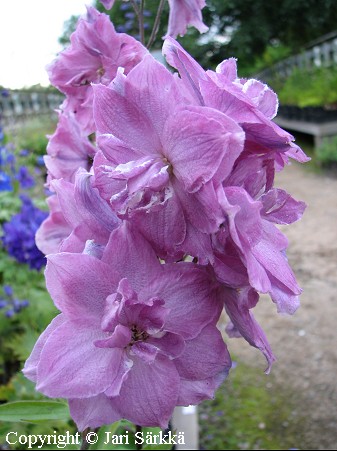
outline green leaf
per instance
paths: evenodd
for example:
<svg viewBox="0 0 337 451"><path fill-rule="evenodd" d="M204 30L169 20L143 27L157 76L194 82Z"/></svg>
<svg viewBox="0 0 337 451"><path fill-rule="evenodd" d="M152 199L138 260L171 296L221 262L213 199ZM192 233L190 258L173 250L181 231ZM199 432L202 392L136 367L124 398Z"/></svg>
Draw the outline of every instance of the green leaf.
<svg viewBox="0 0 337 451"><path fill-rule="evenodd" d="M60 420L65 420L69 419L69 411L68 406L64 403L52 401L19 401L0 405L0 421L19 422L23 421L26 422L32 421Z"/></svg>

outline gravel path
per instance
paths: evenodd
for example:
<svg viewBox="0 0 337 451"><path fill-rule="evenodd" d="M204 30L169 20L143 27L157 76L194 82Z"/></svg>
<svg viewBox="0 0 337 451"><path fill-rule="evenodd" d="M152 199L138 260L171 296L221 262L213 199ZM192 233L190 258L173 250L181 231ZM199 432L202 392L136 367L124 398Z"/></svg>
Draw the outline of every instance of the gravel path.
<svg viewBox="0 0 337 451"><path fill-rule="evenodd" d="M324 175L311 172L309 168L293 164L278 175L276 185L285 189L297 199L306 201L308 207L302 220L282 229L289 239L288 258L304 291L301 297L301 307L292 318L277 314L275 307L267 297L263 297L254 312L255 316L265 330L277 359L267 383L283 387L296 401L291 421L296 421L296 417L301 417L297 447L301 449L322 449L331 450L337 448L337 179ZM253 366L263 367L265 363L258 353L240 340L232 339L229 344L231 349L239 358ZM284 402L291 401L285 396Z"/></svg>

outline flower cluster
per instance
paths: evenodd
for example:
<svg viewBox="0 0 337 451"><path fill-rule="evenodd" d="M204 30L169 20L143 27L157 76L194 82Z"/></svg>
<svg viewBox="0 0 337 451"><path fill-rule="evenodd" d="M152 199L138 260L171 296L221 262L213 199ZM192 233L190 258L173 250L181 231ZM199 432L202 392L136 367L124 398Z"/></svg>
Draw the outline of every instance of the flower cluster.
<svg viewBox="0 0 337 451"><path fill-rule="evenodd" d="M215 71L206 71L170 36L164 41L163 52L168 63L179 72L173 73L160 64L133 38L117 33L105 15L89 7L87 18L81 19L71 39L71 45L49 67L51 82L68 96L61 109L57 130L50 140L45 159L49 172L48 185L55 194L48 199L50 214L37 233L38 247L47 255L46 286L60 313L41 336L25 366L24 372L46 396L68 398L72 416L81 430L106 424L125 418L139 425L166 427L175 406L195 404L212 397L231 367L231 358L216 325L224 308L229 318L228 335L243 337L266 356L268 373L275 358L265 335L251 312L261 293L269 293L279 312L292 313L297 309L300 290L286 258L287 240L274 224L289 224L301 218L305 205L274 185L275 171L282 169L290 158L303 162L308 159L289 135L272 121L278 107L276 94L260 81L239 79L235 59L225 60ZM171 34L183 33L189 23L200 27L202 1L171 0ZM177 3L183 8L184 15L174 14ZM105 1L106 8L114 1Z"/></svg>
<svg viewBox="0 0 337 451"><path fill-rule="evenodd" d="M0 123L0 191L13 191L12 177L15 172L15 159L13 154L9 151L8 147L4 145L4 135L3 130Z"/></svg>
<svg viewBox="0 0 337 451"><path fill-rule="evenodd" d="M51 83L67 96L61 108L69 114L75 115L83 133L89 134L95 131L95 126L92 113L93 90L90 83L109 84L116 74L118 67L122 66L126 73L139 62L147 51L141 44L129 35L116 32L108 16L100 13L92 7L88 7L87 17L80 19L76 30L71 37L71 45L49 66L48 71Z"/></svg>
<svg viewBox="0 0 337 451"><path fill-rule="evenodd" d="M23 309L29 306L29 300L20 300L14 297L13 290L10 285L4 285L2 288L4 294L0 298L0 309L4 311L4 315L8 318L12 317Z"/></svg>
<svg viewBox="0 0 337 451"><path fill-rule="evenodd" d="M26 193L35 186L35 180L27 167L21 163L30 153L27 149L23 149L18 152L13 144L5 142L5 137L0 125L0 192L4 199L7 198L6 204L9 208L3 208L1 222L10 218L10 220L1 224L0 242L11 257L15 258L19 263L27 263L31 269L40 270L45 264L44 254L38 249L35 243L35 233L48 214L35 207ZM21 211L17 214L12 214L17 212L20 203L17 198L18 193L25 192L20 197L22 204ZM7 91L3 91L2 95L8 96ZM8 312L16 311L14 305L14 309L9 309ZM36 167L35 170L40 173L40 169Z"/></svg>
<svg viewBox="0 0 337 451"><path fill-rule="evenodd" d="M138 25L137 14L133 9L130 2L123 3L120 4L119 8L122 18L123 16L124 21L123 25L116 26L116 30L119 32L127 33L132 36L139 40L140 38L139 32L133 31L136 30ZM148 30L150 26L146 19L150 18L152 15L151 11L147 10L148 9L143 9L143 13L144 21L143 26L144 30ZM109 9L111 8L106 8Z"/></svg>
<svg viewBox="0 0 337 451"><path fill-rule="evenodd" d="M45 259L44 255L37 247L35 243L35 234L40 225L47 218L47 213L34 206L34 205L30 198L24 195L21 195L22 207L20 212L12 217L10 221L3 223L3 235L1 239L4 247L10 256L14 258L20 263L27 263L31 269L40 270L45 264Z"/></svg>
<svg viewBox="0 0 337 451"><path fill-rule="evenodd" d="M13 191L15 182L19 183L20 188L25 189L23 190L32 188L35 184L35 182L27 167L23 165L22 166L18 164L16 156L14 154L14 150L12 145L4 143L4 135L0 124L0 191ZM25 156L24 152L26 150L22 150L20 156Z"/></svg>

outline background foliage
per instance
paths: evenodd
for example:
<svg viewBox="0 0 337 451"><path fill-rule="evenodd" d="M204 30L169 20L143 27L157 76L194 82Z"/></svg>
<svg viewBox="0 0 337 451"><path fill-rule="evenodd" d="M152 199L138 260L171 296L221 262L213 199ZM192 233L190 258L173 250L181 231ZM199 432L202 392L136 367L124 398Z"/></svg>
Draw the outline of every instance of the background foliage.
<svg viewBox="0 0 337 451"><path fill-rule="evenodd" d="M234 56L238 59L240 75L246 76L258 71L274 62L292 54L296 54L311 41L323 35L336 30L337 2L333 0L280 0L276 2L267 2L263 0L207 0L207 7L203 9L204 22L211 28L207 34L201 36L195 28L190 28L187 34L183 37L178 39L185 49L197 59L203 67L213 68L224 59ZM132 12L129 2L116 1L112 10L108 12L117 28L125 23L125 14ZM146 8L151 14L146 20L149 26L148 31L152 28L159 0L146 0ZM60 41L64 46L69 40L69 35L74 29L77 18L73 16L65 25L65 29ZM161 21L158 36L165 36L168 16L168 8L166 3ZM138 31L136 20L126 17L128 23L126 32L137 35ZM95 5L100 11L107 12L101 4L96 0ZM161 47L161 40L157 39L156 49Z"/></svg>

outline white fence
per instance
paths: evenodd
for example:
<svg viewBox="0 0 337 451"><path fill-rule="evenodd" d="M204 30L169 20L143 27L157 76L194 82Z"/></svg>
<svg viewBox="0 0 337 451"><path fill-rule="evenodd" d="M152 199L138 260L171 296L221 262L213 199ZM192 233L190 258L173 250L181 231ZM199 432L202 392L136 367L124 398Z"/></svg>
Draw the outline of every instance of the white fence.
<svg viewBox="0 0 337 451"><path fill-rule="evenodd" d="M267 82L271 79L276 77L283 79L288 77L295 68L305 69L309 70L313 68L337 66L337 32L333 32L319 40L317 40L309 46L301 53L290 57L277 63L271 67L255 75L255 77Z"/></svg>
<svg viewBox="0 0 337 451"><path fill-rule="evenodd" d="M28 118L28 117L42 115L53 115L55 110L62 102L64 97L60 94L51 92L35 91L6 91L6 93L0 96L0 120L4 125L14 121L19 122Z"/></svg>

